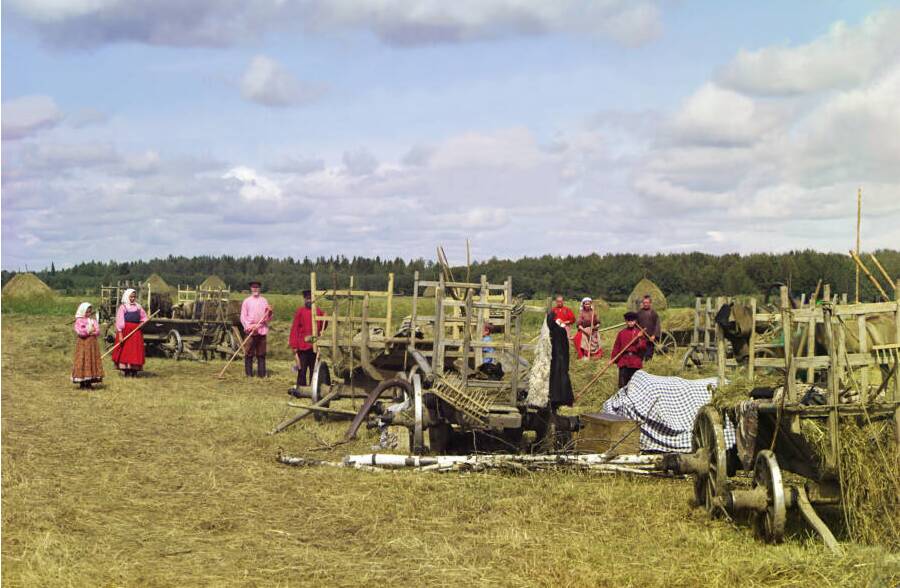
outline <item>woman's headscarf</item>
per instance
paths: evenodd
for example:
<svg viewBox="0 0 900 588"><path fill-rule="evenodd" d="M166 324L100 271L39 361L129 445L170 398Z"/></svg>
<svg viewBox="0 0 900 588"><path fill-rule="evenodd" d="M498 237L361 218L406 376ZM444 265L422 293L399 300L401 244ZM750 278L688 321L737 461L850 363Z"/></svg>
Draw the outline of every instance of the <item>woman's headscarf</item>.
<svg viewBox="0 0 900 588"><path fill-rule="evenodd" d="M581 300L581 304L582 306L586 303L592 303L592 299L590 297L586 297Z"/></svg>
<svg viewBox="0 0 900 588"><path fill-rule="evenodd" d="M130 304L129 298L132 293L136 293L134 289L129 288L125 290L122 297L121 302L126 305Z"/></svg>
<svg viewBox="0 0 900 588"><path fill-rule="evenodd" d="M92 308L92 304L88 302L82 302L79 306L75 314L75 318L84 318L86 315L87 309Z"/></svg>

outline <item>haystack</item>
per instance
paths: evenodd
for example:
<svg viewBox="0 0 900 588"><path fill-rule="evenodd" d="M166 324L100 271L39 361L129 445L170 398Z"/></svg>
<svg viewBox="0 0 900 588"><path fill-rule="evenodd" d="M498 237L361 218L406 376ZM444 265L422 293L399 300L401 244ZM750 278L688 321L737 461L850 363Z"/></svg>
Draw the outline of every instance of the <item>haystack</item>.
<svg viewBox="0 0 900 588"><path fill-rule="evenodd" d="M210 275L200 284L199 288L205 290L224 290L228 288L227 284L219 277L216 275Z"/></svg>
<svg viewBox="0 0 900 588"><path fill-rule="evenodd" d="M155 273L154 273L149 276L145 282L145 285L149 285L152 293L164 293L169 294L173 293L173 289L162 277Z"/></svg>
<svg viewBox="0 0 900 588"><path fill-rule="evenodd" d="M655 310L660 311L665 310L668 306L667 301L662 291L649 279L643 277L634 288L628 298L627 307L636 310L640 307L641 301L645 295L650 295Z"/></svg>
<svg viewBox="0 0 900 588"><path fill-rule="evenodd" d="M32 273L18 273L12 277L6 285L2 289L2 294L10 297L29 298L54 295L54 291L48 287L45 283Z"/></svg>

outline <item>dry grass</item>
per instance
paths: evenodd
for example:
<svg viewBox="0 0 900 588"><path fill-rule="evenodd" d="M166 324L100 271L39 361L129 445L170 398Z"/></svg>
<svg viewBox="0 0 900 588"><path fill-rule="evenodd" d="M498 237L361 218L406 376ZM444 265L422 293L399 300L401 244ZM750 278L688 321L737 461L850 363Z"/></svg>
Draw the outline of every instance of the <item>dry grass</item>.
<svg viewBox="0 0 900 588"><path fill-rule="evenodd" d="M67 318L4 314L2 334L2 548L2 580L6 586L336 585L623 586L890 586L900 581L900 564L882 549L848 545L846 556L834 557L796 524L784 546L769 547L755 541L748 527L709 519L689 505L690 482L551 473L522 476L495 474L443 475L402 472L377 474L328 468L293 469L274 462L278 451L336 459L346 452L367 451L373 436L333 451L311 452L317 445L339 439L346 425L305 422L276 437L264 434L284 416L290 375L288 361L271 361L277 375L266 381L244 381L235 365L224 383L214 379L222 364L149 359L147 378L123 380L108 365L105 388L91 392L78 391L67 380L73 343ZM581 382L598 363L572 366L575 379ZM607 390L602 386L585 398L587 407L600 401Z"/></svg>

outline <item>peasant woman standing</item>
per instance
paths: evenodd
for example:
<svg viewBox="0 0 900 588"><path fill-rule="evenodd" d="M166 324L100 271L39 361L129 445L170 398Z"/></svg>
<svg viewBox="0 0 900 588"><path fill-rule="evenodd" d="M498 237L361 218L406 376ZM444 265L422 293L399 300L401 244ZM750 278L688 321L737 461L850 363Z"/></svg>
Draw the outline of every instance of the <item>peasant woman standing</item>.
<svg viewBox="0 0 900 588"><path fill-rule="evenodd" d="M93 316L93 309L91 304L83 301L77 310L75 316L74 330L77 336L76 343L74 361L71 377L73 383L78 383L80 389L91 389L93 383L100 383L104 376L98 340L100 330L98 322Z"/></svg>
<svg viewBox="0 0 900 588"><path fill-rule="evenodd" d="M147 315L143 308L136 301L136 293L134 289L128 289L123 293L122 302L117 311L115 323L116 327L116 346L112 354L112 359L118 369L122 370L124 376L136 377L138 371L142 370L145 361L144 342L140 329L141 323L147 320Z"/></svg>

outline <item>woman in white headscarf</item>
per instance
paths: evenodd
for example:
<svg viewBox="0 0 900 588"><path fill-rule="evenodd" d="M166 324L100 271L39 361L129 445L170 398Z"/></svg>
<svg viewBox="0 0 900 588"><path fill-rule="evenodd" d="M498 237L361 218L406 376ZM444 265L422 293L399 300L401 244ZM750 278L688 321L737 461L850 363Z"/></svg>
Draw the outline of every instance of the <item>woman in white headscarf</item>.
<svg viewBox="0 0 900 588"><path fill-rule="evenodd" d="M118 369L122 370L124 376L134 377L143 367L145 359L144 348L144 341L139 327L141 323L147 320L147 314L136 300L136 293L134 289L126 289L122 297L122 302L117 311L115 324L116 328L116 346L112 354L112 359ZM125 341L119 346L119 341Z"/></svg>
<svg viewBox="0 0 900 588"><path fill-rule="evenodd" d="M577 353L578 359L594 359L602 357L603 351L600 345L600 339L599 335L600 321L599 317L593 307L592 299L588 297L582 298L581 310L578 318L576 324L578 330L573 340Z"/></svg>
<svg viewBox="0 0 900 588"><path fill-rule="evenodd" d="M78 383L81 389L90 389L93 383L100 383L104 376L98 339L100 331L99 323L93 316L93 309L91 304L83 301L78 308L75 315L74 330L77 336L76 343L74 361L71 377L72 383Z"/></svg>

